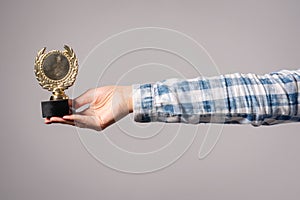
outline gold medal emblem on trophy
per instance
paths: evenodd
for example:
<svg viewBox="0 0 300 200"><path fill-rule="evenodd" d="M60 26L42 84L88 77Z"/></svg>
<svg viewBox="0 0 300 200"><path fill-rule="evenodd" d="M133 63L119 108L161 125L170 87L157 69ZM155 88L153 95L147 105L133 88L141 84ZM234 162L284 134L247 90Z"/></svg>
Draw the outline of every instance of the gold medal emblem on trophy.
<svg viewBox="0 0 300 200"><path fill-rule="evenodd" d="M63 51L55 50L50 51L46 53L46 46L39 51L35 60L34 71L36 77L41 87L47 90L52 92L52 96L51 96L49 101L41 101L42 112L42 116L48 118L54 116L61 117L70 114L70 109L68 103L68 97L64 91L68 88L74 84L78 71L78 61L74 52L73 49L66 45L65 45Z"/></svg>

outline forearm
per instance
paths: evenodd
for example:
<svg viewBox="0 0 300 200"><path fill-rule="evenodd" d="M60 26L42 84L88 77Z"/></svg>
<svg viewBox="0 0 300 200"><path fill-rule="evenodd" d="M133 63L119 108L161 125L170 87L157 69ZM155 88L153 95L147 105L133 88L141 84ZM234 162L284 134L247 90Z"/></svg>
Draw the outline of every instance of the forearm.
<svg viewBox="0 0 300 200"><path fill-rule="evenodd" d="M199 78L186 80L170 79L165 81L148 84L136 85L133 86L133 108L135 121L142 122L158 121L169 122L200 123L214 122L215 123L250 123L254 125L271 124L294 121L299 121L298 102L298 94L300 79L300 72L299 71L281 71L277 73L267 74L263 76L259 76L254 74L232 74L206 78Z"/></svg>

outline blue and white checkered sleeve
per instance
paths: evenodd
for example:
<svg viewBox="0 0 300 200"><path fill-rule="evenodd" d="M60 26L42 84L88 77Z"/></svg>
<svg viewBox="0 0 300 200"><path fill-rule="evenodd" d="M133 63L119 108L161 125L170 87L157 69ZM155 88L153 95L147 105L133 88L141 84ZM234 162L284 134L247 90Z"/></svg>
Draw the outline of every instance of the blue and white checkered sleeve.
<svg viewBox="0 0 300 200"><path fill-rule="evenodd" d="M153 83L133 85L133 91L134 119L138 122L150 122L159 121L163 122L202 123L230 123L260 125L270 125L279 123L300 121L300 98L299 94L300 82L300 70L291 71L287 70L283 70L278 72L268 74L261 76L253 74L243 74L237 73L206 78L202 77L187 80L175 79L169 79L164 81Z"/></svg>

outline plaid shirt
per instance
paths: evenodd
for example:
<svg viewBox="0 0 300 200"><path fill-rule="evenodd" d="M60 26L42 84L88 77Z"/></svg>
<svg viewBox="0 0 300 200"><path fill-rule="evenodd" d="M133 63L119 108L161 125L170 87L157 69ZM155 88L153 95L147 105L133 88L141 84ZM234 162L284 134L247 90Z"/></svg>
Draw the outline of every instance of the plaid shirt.
<svg viewBox="0 0 300 200"><path fill-rule="evenodd" d="M270 125L287 122L296 122L300 121L300 97L299 93L300 89L300 69L292 71L285 70L260 76L253 74L243 74L237 73L206 78L202 77L187 80L175 79L170 79L153 83L133 85L133 103L134 107L133 111L135 121L140 122L151 122L158 121L163 122L202 123L224 123L251 124L255 126L264 125Z"/></svg>

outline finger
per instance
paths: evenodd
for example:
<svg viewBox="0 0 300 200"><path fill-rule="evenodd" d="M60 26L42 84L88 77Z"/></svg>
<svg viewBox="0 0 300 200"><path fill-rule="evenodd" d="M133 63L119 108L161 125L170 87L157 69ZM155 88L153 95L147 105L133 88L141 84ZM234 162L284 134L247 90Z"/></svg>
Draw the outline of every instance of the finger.
<svg viewBox="0 0 300 200"><path fill-rule="evenodd" d="M90 89L88 90L84 93L78 97L74 99L72 103L74 108L77 109L84 105L89 103L93 101L95 95L96 89Z"/></svg>
<svg viewBox="0 0 300 200"><path fill-rule="evenodd" d="M73 121L75 125L75 126L83 128L85 128L89 127L90 123L89 124L88 116L85 116L77 114L72 114L74 115L67 115L63 117L64 120L69 121Z"/></svg>
<svg viewBox="0 0 300 200"><path fill-rule="evenodd" d="M68 103L69 107L73 107L73 104L74 100L72 99L68 99Z"/></svg>
<svg viewBox="0 0 300 200"><path fill-rule="evenodd" d="M81 115L90 116L94 116L95 115L95 111L89 107L80 112L78 112L75 114Z"/></svg>
<svg viewBox="0 0 300 200"><path fill-rule="evenodd" d="M51 123L58 123L72 125L74 126L75 125L74 121L70 120L67 120L60 117L51 117L50 120Z"/></svg>
<svg viewBox="0 0 300 200"><path fill-rule="evenodd" d="M45 118L44 123L47 124L51 124L51 120L49 118Z"/></svg>
<svg viewBox="0 0 300 200"><path fill-rule="evenodd" d="M71 114L73 115L69 115L63 116L62 120L69 121L73 121L77 123L86 123L88 122L88 118L90 117L78 114Z"/></svg>
<svg viewBox="0 0 300 200"><path fill-rule="evenodd" d="M72 99L68 99L69 110L69 114L72 114L76 112L76 110L73 106L74 104L74 100Z"/></svg>
<svg viewBox="0 0 300 200"><path fill-rule="evenodd" d="M50 124L61 124L68 125L75 126L75 123L73 122L67 121L59 122L57 121Z"/></svg>
<svg viewBox="0 0 300 200"><path fill-rule="evenodd" d="M93 129L98 131L102 130L99 123L97 123L97 121L93 116L89 116L77 114L72 114L74 115L67 115L63 117L63 119L68 120L74 121L75 125L76 126L82 128L88 128Z"/></svg>

